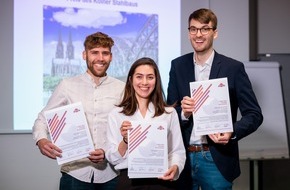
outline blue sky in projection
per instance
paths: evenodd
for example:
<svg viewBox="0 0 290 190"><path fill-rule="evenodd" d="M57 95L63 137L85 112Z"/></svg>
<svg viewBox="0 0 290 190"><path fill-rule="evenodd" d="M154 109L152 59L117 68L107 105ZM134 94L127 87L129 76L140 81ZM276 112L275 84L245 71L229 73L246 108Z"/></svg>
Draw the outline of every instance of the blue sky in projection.
<svg viewBox="0 0 290 190"><path fill-rule="evenodd" d="M113 72L115 73L108 73L114 76L125 76L128 64L131 64L132 60L128 61L131 63L123 63L127 61L123 57L127 57L131 54L128 50L134 43L138 42L137 38L141 36L140 32L150 24L147 23L149 19L154 14L136 13L131 13L127 12L92 9L86 9L67 7L43 6L43 33L44 63L44 74L49 74L51 69L51 60L54 58L56 50L56 46L60 36L65 47L70 35L74 46L75 59L82 60L81 54L83 50L83 42L86 36L98 31L103 32L113 37L115 44L114 49L117 45L120 48L114 52L114 58L112 63L116 66L111 66L108 72ZM148 55L158 55L158 46L154 50L155 52ZM153 47L147 46L147 50ZM83 63L83 69L87 66ZM120 66L115 64L127 64ZM120 74L121 68L122 66L123 70ZM113 63L118 61L120 63Z"/></svg>

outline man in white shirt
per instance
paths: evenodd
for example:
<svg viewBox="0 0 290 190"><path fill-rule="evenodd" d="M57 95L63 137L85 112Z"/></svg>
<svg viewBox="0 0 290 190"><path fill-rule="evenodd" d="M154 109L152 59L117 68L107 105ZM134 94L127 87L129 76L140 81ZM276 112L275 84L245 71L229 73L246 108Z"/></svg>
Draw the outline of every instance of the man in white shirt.
<svg viewBox="0 0 290 190"><path fill-rule="evenodd" d="M81 189L92 190L108 190L115 189L117 173L105 158L106 131L108 126L107 121L107 116L114 106L119 103L122 97L124 88L124 82L108 76L106 72L109 67L112 57L111 49L114 44L113 39L104 33L98 32L86 37L84 44L83 58L86 62L87 66L87 71L80 75L62 80L53 93L44 109L39 113L38 117L35 121L33 128L33 137L42 154L50 158L54 159L61 156L62 151L48 139L48 130L44 115L44 111L77 102L82 102L94 145L96 150L91 152L89 157L64 164L61 167L62 176L60 180L60 190L77 190Z"/></svg>

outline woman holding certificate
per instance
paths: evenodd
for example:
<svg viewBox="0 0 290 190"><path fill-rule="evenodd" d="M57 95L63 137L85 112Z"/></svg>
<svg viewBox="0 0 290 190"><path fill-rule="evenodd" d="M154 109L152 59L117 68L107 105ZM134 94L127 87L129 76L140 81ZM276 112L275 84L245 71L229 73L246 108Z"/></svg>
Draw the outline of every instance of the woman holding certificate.
<svg viewBox="0 0 290 190"><path fill-rule="evenodd" d="M123 100L109 113L108 118L109 128L107 132L108 146L106 154L107 160L113 164L116 170L120 171L117 188L121 190L145 189L154 189L159 190L174 189L174 185L173 181L177 179L184 166L186 157L180 129L180 126L177 114L174 108L167 105L164 99L160 74L156 64L152 59L144 57L137 60L131 67L127 78Z"/></svg>

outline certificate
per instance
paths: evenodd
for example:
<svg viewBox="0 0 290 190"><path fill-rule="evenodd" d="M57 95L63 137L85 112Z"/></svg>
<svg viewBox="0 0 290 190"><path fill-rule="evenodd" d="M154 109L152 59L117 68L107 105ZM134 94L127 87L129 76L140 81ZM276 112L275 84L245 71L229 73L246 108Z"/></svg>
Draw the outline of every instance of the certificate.
<svg viewBox="0 0 290 190"><path fill-rule="evenodd" d="M229 132L233 131L232 117L231 112L229 95L228 84L227 78L218 78L220 79L215 79L203 81L190 82L191 97L194 99L195 105L195 109L193 113L194 126L193 130L194 130L195 135L204 135L218 133Z"/></svg>
<svg viewBox="0 0 290 190"><path fill-rule="evenodd" d="M94 147L83 108L81 103L79 102L54 109L46 111L44 113L47 123L50 135L52 142L62 150L62 158L57 157L57 161L59 165L89 156L89 152L93 151Z"/></svg>
<svg viewBox="0 0 290 190"><path fill-rule="evenodd" d="M168 169L168 156L167 133L167 124L164 122L157 123L135 122L131 122L132 126L132 130L129 131L128 136L128 174L129 178L154 178L158 177L163 176Z"/></svg>

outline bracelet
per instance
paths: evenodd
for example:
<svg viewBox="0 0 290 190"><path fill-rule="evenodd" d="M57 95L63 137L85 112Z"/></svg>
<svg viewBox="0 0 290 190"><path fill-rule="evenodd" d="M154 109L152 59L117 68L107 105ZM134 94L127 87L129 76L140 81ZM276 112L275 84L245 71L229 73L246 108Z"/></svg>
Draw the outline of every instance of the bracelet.
<svg viewBox="0 0 290 190"><path fill-rule="evenodd" d="M123 138L123 142L126 144L128 144L128 142L124 136Z"/></svg>

